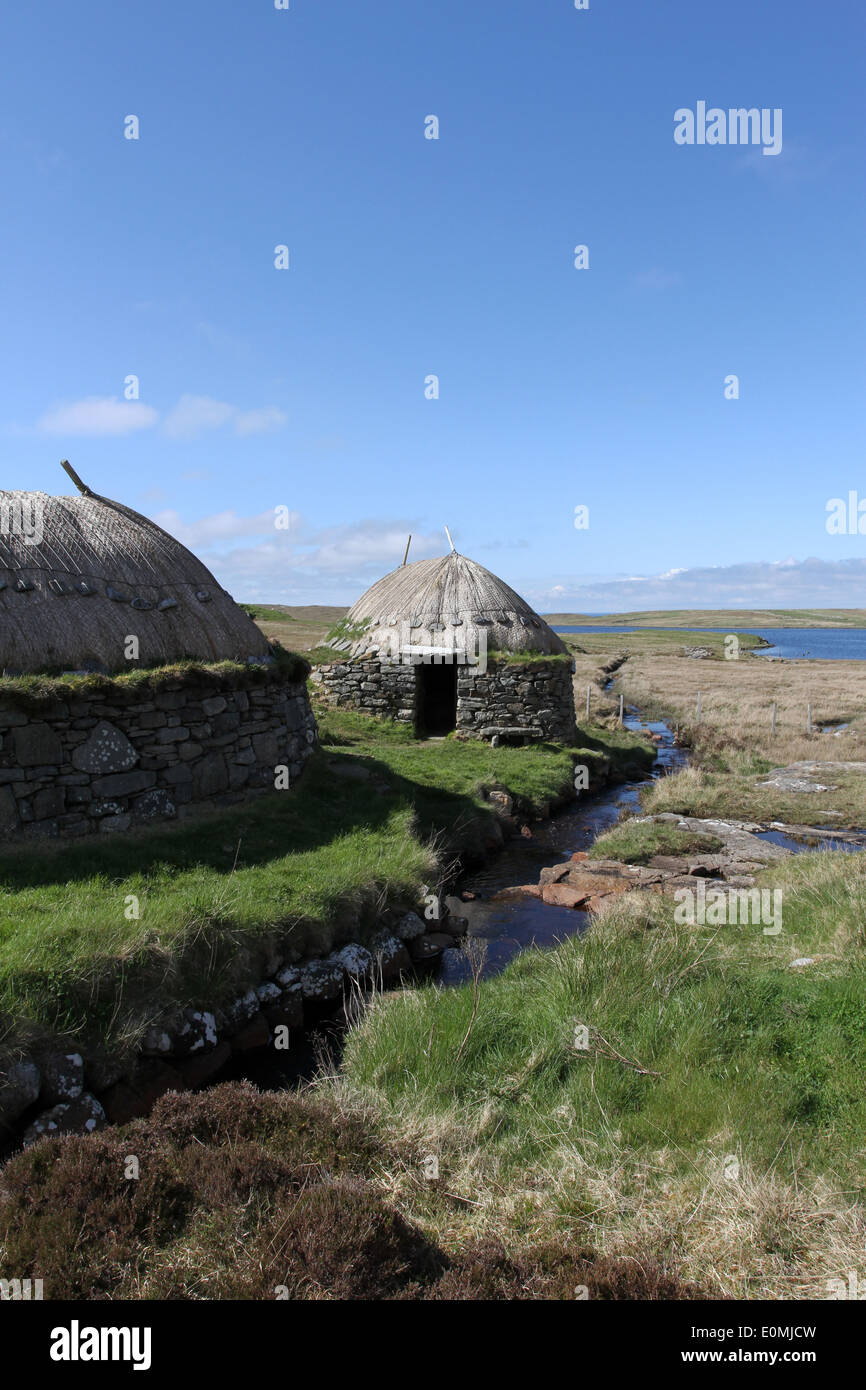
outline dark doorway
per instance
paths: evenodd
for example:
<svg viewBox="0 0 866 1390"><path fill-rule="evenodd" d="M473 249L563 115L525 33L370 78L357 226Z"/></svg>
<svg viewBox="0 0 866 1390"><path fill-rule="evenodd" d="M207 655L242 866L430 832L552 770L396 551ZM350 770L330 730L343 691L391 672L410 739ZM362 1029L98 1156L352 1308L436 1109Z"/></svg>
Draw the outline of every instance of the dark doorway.
<svg viewBox="0 0 866 1390"><path fill-rule="evenodd" d="M437 665L427 663L417 666L417 732L424 736L442 736L454 730L456 726L457 686L457 665L453 663Z"/></svg>

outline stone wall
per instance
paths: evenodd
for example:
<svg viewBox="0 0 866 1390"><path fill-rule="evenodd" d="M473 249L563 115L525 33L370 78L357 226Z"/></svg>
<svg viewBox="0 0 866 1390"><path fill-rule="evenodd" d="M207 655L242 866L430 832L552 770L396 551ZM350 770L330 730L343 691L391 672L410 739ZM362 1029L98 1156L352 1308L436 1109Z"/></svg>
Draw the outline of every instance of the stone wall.
<svg viewBox="0 0 866 1390"><path fill-rule="evenodd" d="M122 831L145 823L187 816L203 805L230 804L274 788L275 767L287 766L290 786L315 746L316 728L304 683L283 680L246 689L191 685L179 680L142 696L119 688L117 695L75 696L49 704L37 714L25 713L11 704L0 704L0 840L65 837Z"/></svg>
<svg viewBox="0 0 866 1390"><path fill-rule="evenodd" d="M416 675L414 666L391 666L375 660L321 666L314 668L311 678L325 702L336 706L353 708L380 718L391 718L414 724L416 712Z"/></svg>
<svg viewBox="0 0 866 1390"><path fill-rule="evenodd" d="M323 957L303 959L288 946L271 952L264 977L214 1008L157 1009L135 1055L119 1057L100 1051L63 1051L46 1041L28 1056L0 1054L0 1150L23 1141L25 1147L47 1134L89 1133L109 1123L122 1123L147 1114L162 1093L199 1088L218 1074L234 1054L249 1054L268 1048L280 1052L297 1045L297 1034L356 996L358 988L377 988L438 964L458 966L457 939L466 928L465 918L452 918L444 902L438 908L446 920L426 920L404 906L387 909L376 926L364 931L366 945L353 940ZM345 926L350 936L361 930L358 920ZM333 923L334 935L345 934Z"/></svg>
<svg viewBox="0 0 866 1390"><path fill-rule="evenodd" d="M509 663L490 661L484 674L466 666L458 671L457 731L461 734L476 737L491 737L495 729L501 738L507 729L538 728L545 739L571 744L576 736L572 668L570 662L541 660Z"/></svg>
<svg viewBox="0 0 866 1390"><path fill-rule="evenodd" d="M572 669L568 661L541 659L514 663L489 660L485 672L467 665L458 666L456 732L467 737L493 737L492 730L531 729L539 731L535 736L567 743L575 742L575 720ZM358 709L368 714L414 723L417 709L416 683L418 666L390 666L377 661L359 661L317 667L312 677L326 703Z"/></svg>

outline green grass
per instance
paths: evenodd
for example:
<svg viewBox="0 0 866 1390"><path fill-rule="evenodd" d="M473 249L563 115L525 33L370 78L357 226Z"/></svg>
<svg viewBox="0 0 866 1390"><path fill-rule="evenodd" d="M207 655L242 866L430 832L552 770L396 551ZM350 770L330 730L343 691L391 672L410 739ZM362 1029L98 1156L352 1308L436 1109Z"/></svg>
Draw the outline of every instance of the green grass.
<svg viewBox="0 0 866 1390"><path fill-rule="evenodd" d="M527 952L481 986L475 1020L471 987L420 990L377 1007L349 1038L343 1088L374 1106L395 1133L404 1125L437 1147L447 1189L476 1203L492 1222L505 1193L512 1231L579 1229L618 1248L676 1250L686 1275L722 1279L722 1286L773 1297L803 1270L804 1250L836 1239L852 1259L850 1240L862 1241L862 1225L844 1226L843 1207L863 1194L863 1134L866 1129L866 865L830 854L805 856L768 871L761 882L784 889L782 935L765 937L760 926L678 927L671 902L651 894L619 901L585 933L548 952ZM821 953L827 959L803 972L789 968L791 959ZM729 1154L743 1167L735 1186L725 1181L723 1164ZM810 1216L813 1190L825 1213L825 1229ZM576 1026L588 1029L587 1047L575 1047Z"/></svg>
<svg viewBox="0 0 866 1390"><path fill-rule="evenodd" d="M723 842L715 836L681 829L666 823L658 824L629 820L596 839L589 853L591 859L611 859L630 864L647 864L654 855L689 856L715 853L722 848Z"/></svg>
<svg viewBox="0 0 866 1390"><path fill-rule="evenodd" d="M779 764L761 755L728 748L715 754L709 766L690 766L682 771L649 784L642 793L642 810L648 814L671 812L698 818L734 818L766 825L775 820L790 825L861 829L866 825L866 780L861 773L833 767L816 779L834 789L821 792L791 792L761 785L768 773Z"/></svg>
<svg viewBox="0 0 866 1390"><path fill-rule="evenodd" d="M707 649L711 656L707 659L722 660L725 654L725 633L685 634L682 629L648 630L624 633L560 633L572 652L611 657L624 655L639 656L650 654L665 654L685 657L687 650L698 647ZM738 633L741 650L750 652L764 645L759 637L746 633Z"/></svg>
<svg viewBox="0 0 866 1390"><path fill-rule="evenodd" d="M166 689L178 689L188 686L201 686L214 690L247 688L280 680L300 682L309 674L309 665L303 657L285 650L276 643L273 648L274 662L268 665L227 661L204 663L193 661L177 662L154 667L133 669L116 675L89 673L44 674L0 677L0 703L28 713L38 713L55 702L79 698L99 698L124 702Z"/></svg>
<svg viewBox="0 0 866 1390"><path fill-rule="evenodd" d="M423 830L447 833L456 830L466 846L466 822L492 815L483 798L485 792L497 787L508 790L526 815L540 814L558 799L571 797L575 763L588 765L592 780L598 780L610 769L624 777L647 772L656 753L644 740L626 730L580 729L583 744L567 749L555 744L534 744L527 747L491 747L486 741L447 739L440 741L418 740L407 723L373 719L351 710L317 709L322 745L338 750L356 749L362 755L376 759L410 787L414 806ZM454 822L455 797L468 797L460 822ZM484 819L477 823L483 840Z"/></svg>
<svg viewBox="0 0 866 1390"><path fill-rule="evenodd" d="M575 752L548 745L524 749L490 748L486 743L420 742L401 724L342 711L324 715L320 732L323 745L294 791L267 795L224 812L129 836L0 854L0 1036L11 1046L33 1032L58 1034L67 1040L131 1040L158 1009L176 1004L212 1005L263 977L268 956L276 944L314 955L359 932L359 918L374 921L383 902L416 902L420 891L455 854L479 854L498 841L496 815L483 796L491 787L505 787L529 817L570 789ZM646 747L629 735L584 751L584 758L648 758ZM132 896L140 903L138 920L125 916Z"/></svg>
<svg viewBox="0 0 866 1390"><path fill-rule="evenodd" d="M359 622L351 622L347 616L343 616L331 627L327 634L327 642L342 640L352 642L359 640L366 632L370 626L371 619L367 618L363 619Z"/></svg>
<svg viewBox="0 0 866 1390"><path fill-rule="evenodd" d="M434 869L432 851L415 835L413 810L407 797L371 793L369 786L339 780L321 755L312 761L294 794L271 794L230 812L120 840L0 856L0 1013L12 1042L32 1029L73 1038L122 1038L140 1028L143 1019L174 1003L212 1004L262 978L267 954L276 942L304 951L330 950L347 910L351 922L382 899L417 896L417 888ZM130 921L125 914L131 894L139 901L140 919Z"/></svg>

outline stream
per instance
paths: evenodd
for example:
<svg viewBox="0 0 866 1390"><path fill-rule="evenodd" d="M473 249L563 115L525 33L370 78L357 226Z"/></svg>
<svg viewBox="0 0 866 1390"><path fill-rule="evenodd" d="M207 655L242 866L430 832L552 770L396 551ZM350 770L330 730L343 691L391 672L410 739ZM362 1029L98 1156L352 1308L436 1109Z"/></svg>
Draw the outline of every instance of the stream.
<svg viewBox="0 0 866 1390"><path fill-rule="evenodd" d="M538 884L541 869L567 860L574 852L588 850L599 835L616 826L623 812L638 812L641 790L648 782L681 770L688 762L688 751L675 745L673 732L664 720L643 720L632 706L624 721L627 729L656 736L656 757L649 778L622 783L599 792L585 794L547 820L533 824L531 836L514 835L503 850L477 869L461 876L449 900L454 913L467 919L467 935L485 942L484 978L497 974L519 953L533 947L550 948L566 937L582 934L590 924L590 915L582 910L546 904L533 895L506 892L523 884ZM324 1010L321 1019L293 1038L290 1050L281 1052L271 1047L234 1055L213 1083L245 1078L261 1089L290 1089L311 1081L323 1067L338 1067L347 1026L342 1014ZM864 851L865 836L852 834L836 839L829 827L806 838L792 836L782 827L763 830L759 836L798 853L814 848ZM467 955L455 949L446 951L433 978L445 986L456 985L472 977Z"/></svg>
<svg viewBox="0 0 866 1390"><path fill-rule="evenodd" d="M478 895L471 900L454 904L455 910L468 921L468 935L484 939L486 946L483 976L496 975L514 956L532 946L551 947L564 937L582 933L590 923L587 912L544 904L538 899L526 894L497 898L503 890L527 883L537 883L541 869L569 858L573 852L588 849L600 834L616 825L623 810L638 810L640 793L647 781L679 770L689 760L686 750L675 746L673 733L664 721L644 721L633 711L623 720L627 729L658 735L657 756L649 779L623 783L596 793L586 793L549 819L533 825L531 838L515 835L504 849L478 870L461 876L455 892ZM341 1017L327 1016L294 1040L289 1051L279 1052L271 1047L244 1054L234 1054L215 1081L247 1079L261 1089L288 1089L310 1081L321 1068L338 1064L347 1025ZM459 984L471 974L466 956L455 950L446 953L435 977L443 985Z"/></svg>
<svg viewBox="0 0 866 1390"><path fill-rule="evenodd" d="M623 811L638 811L641 792L647 779L616 785L594 794L585 794L548 820L532 826L532 839L514 837L505 849L481 868L460 878L459 892L478 895L457 908L469 923L468 934L487 943L483 975L497 974L518 953L532 946L550 947L565 937L585 931L589 918L584 911L545 904L539 899L528 895L506 896L503 890L538 881L542 868L567 860L576 851L587 851L598 836L616 825ZM687 751L674 745L674 735L665 721L643 721L635 711L623 720L627 729L658 735L656 760L651 773L652 780L680 770L688 761ZM456 953L447 953L438 977L445 984L458 983L471 976L468 961Z"/></svg>

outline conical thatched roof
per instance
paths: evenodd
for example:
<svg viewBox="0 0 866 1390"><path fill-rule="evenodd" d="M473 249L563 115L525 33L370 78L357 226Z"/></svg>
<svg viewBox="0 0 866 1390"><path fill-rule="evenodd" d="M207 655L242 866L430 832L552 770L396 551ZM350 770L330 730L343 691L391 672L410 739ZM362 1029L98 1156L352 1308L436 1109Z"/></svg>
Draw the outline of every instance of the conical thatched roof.
<svg viewBox="0 0 866 1390"><path fill-rule="evenodd" d="M269 652L267 641L249 617L220 586L209 571L186 548L150 520L120 504L98 496L56 497L37 492L0 492L0 668L13 673L63 669L130 670L132 663L125 659L124 645L128 635L139 637L141 666L189 658L207 660L262 658Z"/></svg>
<svg viewBox="0 0 866 1390"><path fill-rule="evenodd" d="M487 569L454 551L444 557L419 561L399 567L372 585L352 607L330 645L355 657L393 649L393 636L408 628L411 644L477 649L482 632L488 650L537 652L544 655L568 652L565 644L515 591Z"/></svg>

